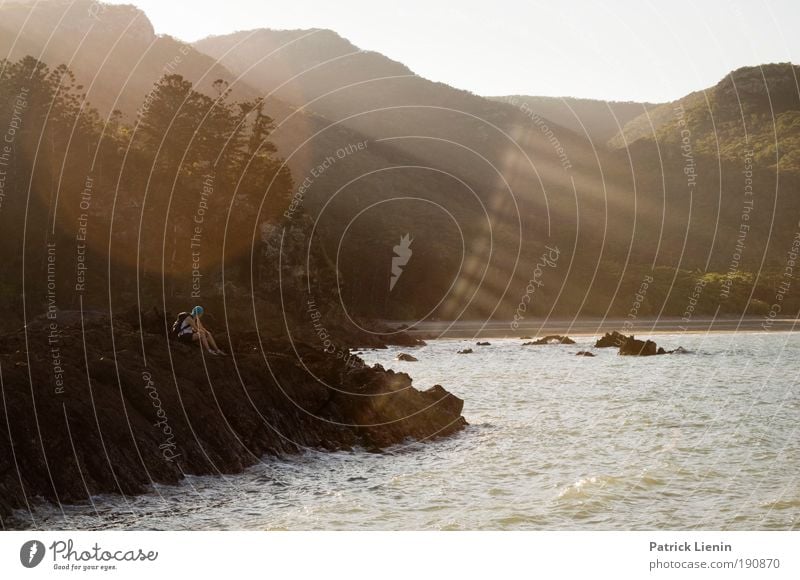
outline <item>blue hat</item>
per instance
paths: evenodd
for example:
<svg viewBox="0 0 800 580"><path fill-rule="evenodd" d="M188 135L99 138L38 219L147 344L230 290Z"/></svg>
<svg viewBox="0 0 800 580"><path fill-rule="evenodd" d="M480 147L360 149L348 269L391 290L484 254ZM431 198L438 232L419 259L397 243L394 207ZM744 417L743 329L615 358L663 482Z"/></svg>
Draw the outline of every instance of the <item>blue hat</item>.
<svg viewBox="0 0 800 580"><path fill-rule="evenodd" d="M192 316L198 316L203 315L204 311L203 307L198 305L193 308L191 312Z"/></svg>

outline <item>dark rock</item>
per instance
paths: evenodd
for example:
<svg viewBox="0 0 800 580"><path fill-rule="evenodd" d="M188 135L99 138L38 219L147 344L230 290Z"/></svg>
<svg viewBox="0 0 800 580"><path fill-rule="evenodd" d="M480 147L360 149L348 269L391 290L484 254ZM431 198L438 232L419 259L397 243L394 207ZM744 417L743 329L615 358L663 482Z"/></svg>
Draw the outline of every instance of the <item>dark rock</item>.
<svg viewBox="0 0 800 580"><path fill-rule="evenodd" d="M668 351L667 350L667 354L689 354L692 352L680 346L676 347L678 348Z"/></svg>
<svg viewBox="0 0 800 580"><path fill-rule="evenodd" d="M539 345L558 344L572 345L576 342L570 338L566 336L556 335L549 335L534 341L525 343L524 342L523 346Z"/></svg>
<svg viewBox="0 0 800 580"><path fill-rule="evenodd" d="M255 352L248 336L217 334L217 340L232 356L201 358L200 348L165 339L163 314L153 311L151 323L135 315L134 325L116 317L112 326L107 319L59 319L60 343L50 344L48 320L34 321L24 330L0 336L3 385L0 414L9 419L0 434L0 519L7 529L9 513L38 497L57 504L87 501L87 495L111 493L137 494L147 491L152 483L174 484L186 476L239 472L266 455L280 456L310 449L336 450L360 447L379 450L412 439L421 441L454 434L467 424L461 414L463 402L439 386L423 391L415 389L409 375L357 364L303 343L277 339L263 340ZM11 457L17 457L17 465L8 466ZM52 352L58 346L57 361Z"/></svg>
<svg viewBox="0 0 800 580"><path fill-rule="evenodd" d="M609 347L619 348L625 341L627 337L624 335L616 331L612 331L614 332L604 334L604 336L597 340L595 344L595 348L611 348Z"/></svg>
<svg viewBox="0 0 800 580"><path fill-rule="evenodd" d="M662 348L660 352L655 342L649 340L645 341L634 339L636 338L632 335L624 338L625 340L620 347L619 355L632 356L652 356L665 353Z"/></svg>
<svg viewBox="0 0 800 580"><path fill-rule="evenodd" d="M467 349L460 350L456 353L459 354L472 354L473 352L474 351L470 348L465 348Z"/></svg>
<svg viewBox="0 0 800 580"><path fill-rule="evenodd" d="M575 355L578 356L590 357L594 357L597 356L588 351L580 351Z"/></svg>
<svg viewBox="0 0 800 580"><path fill-rule="evenodd" d="M479 346L489 346L492 344L489 342L477 342L476 345Z"/></svg>
<svg viewBox="0 0 800 580"><path fill-rule="evenodd" d="M401 361L410 362L418 362L418 359L411 355L406 353L401 353L397 355L397 360Z"/></svg>

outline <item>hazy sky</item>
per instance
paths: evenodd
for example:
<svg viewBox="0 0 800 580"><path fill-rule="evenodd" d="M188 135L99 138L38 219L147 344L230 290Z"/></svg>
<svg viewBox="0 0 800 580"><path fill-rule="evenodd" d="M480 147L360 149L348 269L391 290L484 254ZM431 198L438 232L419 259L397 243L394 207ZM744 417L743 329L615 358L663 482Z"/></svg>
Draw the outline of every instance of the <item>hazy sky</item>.
<svg viewBox="0 0 800 580"><path fill-rule="evenodd" d="M167 33L189 42L210 35L263 27L280 29L331 28L361 48L377 51L404 63L421 76L485 95L521 94L586 97L613 100L666 101L714 84L731 69L768 62L796 61L800 55L800 0L558 0L554 1L508 0L394 0L111 0L115 3L135 4L147 11L158 33Z"/></svg>

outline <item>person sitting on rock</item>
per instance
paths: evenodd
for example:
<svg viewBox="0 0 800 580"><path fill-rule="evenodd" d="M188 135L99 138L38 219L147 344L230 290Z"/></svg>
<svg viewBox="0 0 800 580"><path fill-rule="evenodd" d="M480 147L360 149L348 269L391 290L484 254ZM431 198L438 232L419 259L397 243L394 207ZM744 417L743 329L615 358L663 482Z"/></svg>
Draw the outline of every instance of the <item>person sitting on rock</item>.
<svg viewBox="0 0 800 580"><path fill-rule="evenodd" d="M193 343L200 342L201 346L206 349L209 354L226 356L225 352L219 349L211 333L203 325L201 318L204 313L203 307L198 305L193 308L189 314L184 317L179 327L177 336L179 341L187 343Z"/></svg>

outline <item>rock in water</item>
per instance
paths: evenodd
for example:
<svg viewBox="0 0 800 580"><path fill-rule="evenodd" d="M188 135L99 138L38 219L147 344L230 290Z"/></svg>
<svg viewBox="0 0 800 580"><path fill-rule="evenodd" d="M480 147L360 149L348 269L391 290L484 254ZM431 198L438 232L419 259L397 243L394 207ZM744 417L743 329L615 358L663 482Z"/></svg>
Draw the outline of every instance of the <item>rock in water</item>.
<svg viewBox="0 0 800 580"><path fill-rule="evenodd" d="M612 331L614 332L604 334L604 336L597 340L595 344L595 348L607 348L611 347L618 348L624 343L627 338L626 336L616 331Z"/></svg>
<svg viewBox="0 0 800 580"><path fill-rule="evenodd" d="M456 353L459 354L472 354L473 352L474 351L470 348L465 348L467 349L460 350Z"/></svg>
<svg viewBox="0 0 800 580"><path fill-rule="evenodd" d="M476 345L479 346L489 346L492 344L489 342L477 342Z"/></svg>
<svg viewBox="0 0 800 580"><path fill-rule="evenodd" d="M630 356L649 356L669 354L682 354L690 352L679 346L673 350L666 351L663 347L658 347L655 342L649 340L645 341L637 340L633 335L629 336L618 335L624 338L620 346L619 354ZM598 341L606 339L606 337L613 336L613 334L606 334L603 338Z"/></svg>
<svg viewBox="0 0 800 580"><path fill-rule="evenodd" d="M578 351L580 352L576 353L576 356L590 357L594 357L597 356L588 351Z"/></svg>
<svg viewBox="0 0 800 580"><path fill-rule="evenodd" d="M410 362L418 362L418 359L411 355L406 353L401 353L397 355L397 360L401 361Z"/></svg>
<svg viewBox="0 0 800 580"><path fill-rule="evenodd" d="M619 355L632 356L652 356L660 354L664 354L663 348L659 350L655 342L648 340L644 341L635 339L633 335L626 337L619 350Z"/></svg>
<svg viewBox="0 0 800 580"><path fill-rule="evenodd" d="M539 345L558 344L572 345L576 342L570 338L566 336L556 335L549 335L534 341L525 343L524 342L523 346Z"/></svg>

